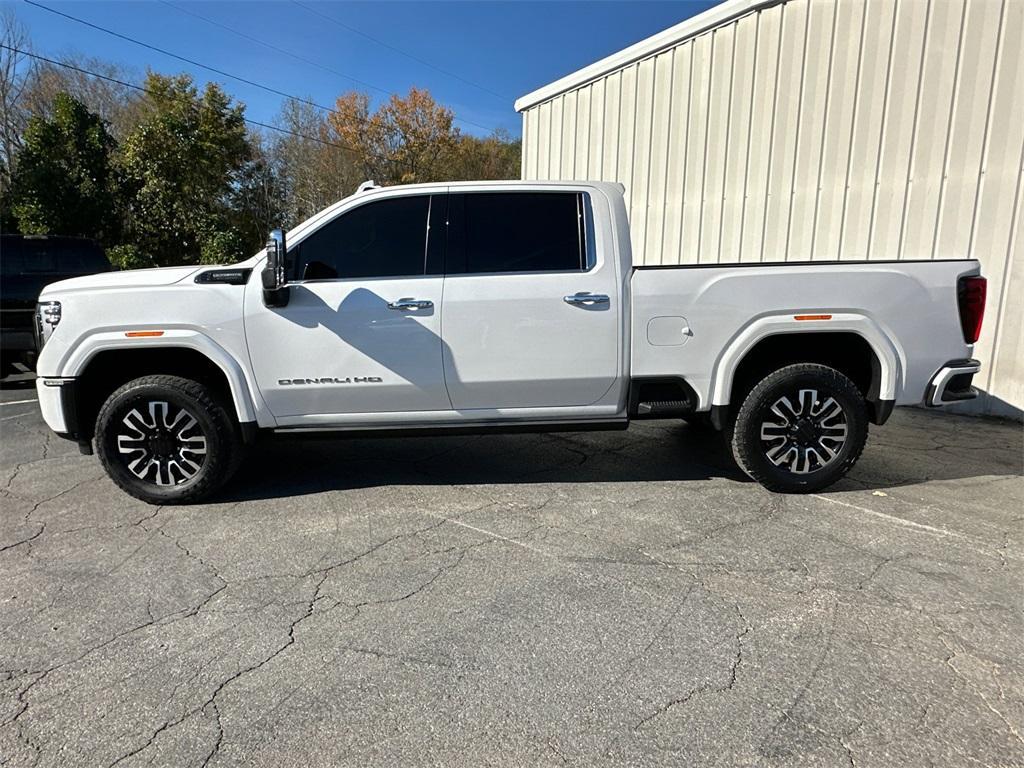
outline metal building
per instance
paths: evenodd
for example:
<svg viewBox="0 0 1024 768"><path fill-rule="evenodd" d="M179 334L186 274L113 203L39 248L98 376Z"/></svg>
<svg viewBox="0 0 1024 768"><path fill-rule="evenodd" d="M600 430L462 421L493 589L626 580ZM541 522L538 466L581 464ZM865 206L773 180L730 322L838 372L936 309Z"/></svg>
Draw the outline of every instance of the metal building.
<svg viewBox="0 0 1024 768"><path fill-rule="evenodd" d="M974 382L989 394L970 407L1019 417L1024 406L1024 258L1021 247L1024 139L1024 0L731 0L518 99L516 109L523 113L523 179L607 179L625 184L636 264L658 264L814 260L978 258L990 282L985 327L975 353L985 366Z"/></svg>

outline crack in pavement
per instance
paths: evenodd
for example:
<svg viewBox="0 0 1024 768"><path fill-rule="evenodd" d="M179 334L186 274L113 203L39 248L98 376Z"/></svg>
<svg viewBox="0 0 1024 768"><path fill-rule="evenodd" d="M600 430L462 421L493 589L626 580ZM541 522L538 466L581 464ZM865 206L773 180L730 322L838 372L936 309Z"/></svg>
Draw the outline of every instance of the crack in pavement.
<svg viewBox="0 0 1024 768"><path fill-rule="evenodd" d="M154 730L144 743L130 750L109 763L110 768L148 749L161 735L203 712L212 711L217 727L217 735L211 748L201 765L206 766L220 752L225 736L221 714L217 701L224 689L244 676L256 672L274 660L297 642L296 631L299 625L314 615L317 603L322 600L321 589L335 570L358 561L378 551L388 544L400 539L421 534L438 527L439 523L421 529L396 535L374 545L356 555L344 559L328 566L308 571L301 578L306 579L317 576L312 592L300 615L291 621L284 642L260 660L237 671L221 681L202 704L192 708L176 719L166 721ZM455 568L462 560L463 552L456 562L440 569L426 582L403 596L394 600L366 601L353 607L358 608L364 606L404 600L426 589L445 573ZM219 579L224 580L213 567L175 540L176 544L188 555L212 570ZM226 582L214 594L221 591L228 586ZM161 527L156 530L166 536Z"/></svg>
<svg viewBox="0 0 1024 768"><path fill-rule="evenodd" d="M1018 742L1024 746L1024 737L1004 713L994 706L982 690L968 677L959 670L954 663L954 659L960 655L972 656L964 651L957 651L949 645L944 637L938 637L949 653L944 664L953 672L954 676L962 681L968 689L979 697L984 704L1003 724L1008 730L1010 735ZM1001 698L1005 698L1001 686L995 681L1000 690Z"/></svg>
<svg viewBox="0 0 1024 768"><path fill-rule="evenodd" d="M781 715L776 720L769 733L762 739L758 750L760 754L758 765L771 755L766 751L768 742L775 739L784 720L795 721L791 715L804 699L823 668L826 660L833 648L838 617L838 611L839 601L835 600L832 607L832 615L827 634L827 639L823 649L809 675Z"/></svg>
<svg viewBox="0 0 1024 768"><path fill-rule="evenodd" d="M23 518L26 523L31 521L31 517L42 505L47 504L60 498L76 490L83 485L100 480L106 475L99 475L99 476L83 480L65 489L54 495L35 502L31 508L26 512ZM12 544L0 547L0 552L13 549L24 544L28 544L31 553L31 542L42 535L46 527L46 522L39 522L40 527L38 531L27 538Z"/></svg>

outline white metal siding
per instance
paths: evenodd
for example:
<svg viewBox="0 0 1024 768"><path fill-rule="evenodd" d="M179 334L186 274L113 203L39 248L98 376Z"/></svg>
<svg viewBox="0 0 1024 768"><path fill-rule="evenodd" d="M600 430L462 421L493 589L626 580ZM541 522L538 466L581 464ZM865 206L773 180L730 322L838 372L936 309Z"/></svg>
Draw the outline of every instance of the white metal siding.
<svg viewBox="0 0 1024 768"><path fill-rule="evenodd" d="M744 15L524 110L523 177L529 179L595 179L624 182L637 264L725 263L757 261L978 258L989 281L988 311L977 355L985 365L975 383L1017 409L1024 408L1024 261L1021 251L1024 130L1024 0L791 0Z"/></svg>

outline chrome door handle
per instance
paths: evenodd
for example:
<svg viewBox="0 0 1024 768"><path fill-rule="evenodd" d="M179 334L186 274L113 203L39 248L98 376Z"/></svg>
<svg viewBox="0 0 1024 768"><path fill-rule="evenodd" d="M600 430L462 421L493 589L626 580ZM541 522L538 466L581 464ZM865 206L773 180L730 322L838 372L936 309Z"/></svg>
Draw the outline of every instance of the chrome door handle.
<svg viewBox="0 0 1024 768"><path fill-rule="evenodd" d="M421 300L410 298L402 298L387 304L388 308L392 310L405 311L423 309L431 309L434 305L431 300Z"/></svg>
<svg viewBox="0 0 1024 768"><path fill-rule="evenodd" d="M563 299L566 303L574 305L590 306L599 305L606 305L610 303L610 299L608 295L598 294L594 294L587 292L580 292L575 294L564 296Z"/></svg>

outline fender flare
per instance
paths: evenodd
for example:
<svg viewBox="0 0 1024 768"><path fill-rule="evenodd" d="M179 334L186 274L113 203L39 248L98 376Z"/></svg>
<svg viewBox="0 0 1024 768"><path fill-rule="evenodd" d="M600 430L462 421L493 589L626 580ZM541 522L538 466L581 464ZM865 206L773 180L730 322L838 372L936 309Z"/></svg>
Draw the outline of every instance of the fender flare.
<svg viewBox="0 0 1024 768"><path fill-rule="evenodd" d="M214 363L225 375L239 422L258 422L261 409L256 405L259 401L251 390L243 368L234 357L209 337L198 331L186 329L168 329L160 336L127 339L123 330L109 330L93 333L79 340L61 366L63 377L78 377L82 374L93 357L100 352L112 350L128 350L162 348L185 348L197 351Z"/></svg>
<svg viewBox="0 0 1024 768"><path fill-rule="evenodd" d="M712 375L711 400L712 407L730 405L730 395L736 370L746 355L757 343L770 336L797 333L824 333L847 332L854 333L864 338L874 353L880 366L877 400L896 400L898 391L902 391L905 368L905 356L887 333L871 318L862 314L845 312L828 315L829 319L796 321L793 314L763 316L752 321L737 333L716 361Z"/></svg>

